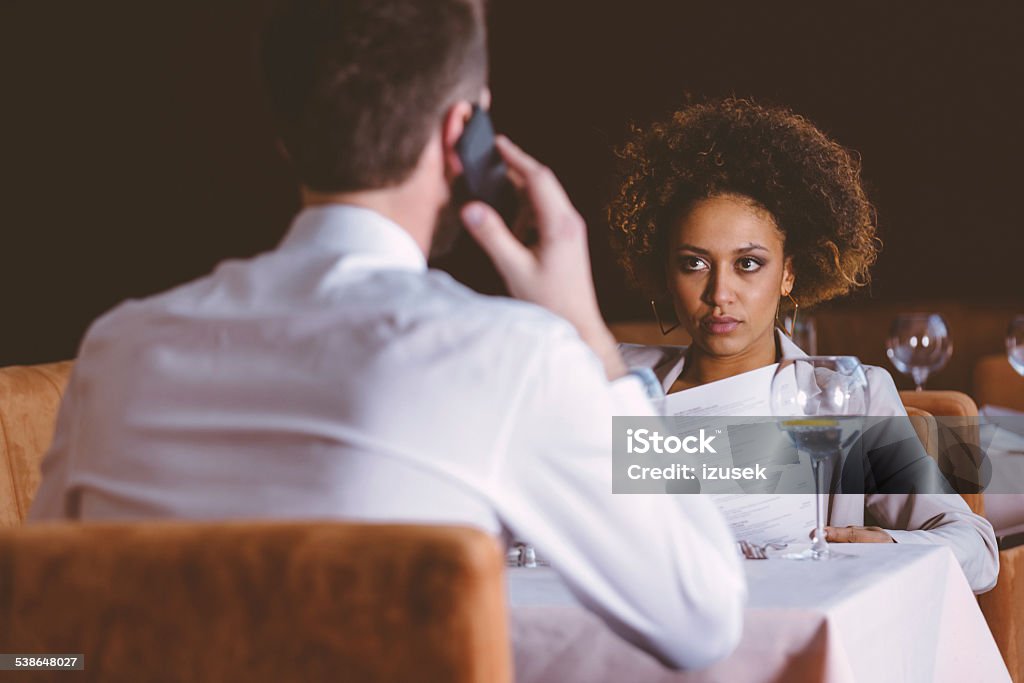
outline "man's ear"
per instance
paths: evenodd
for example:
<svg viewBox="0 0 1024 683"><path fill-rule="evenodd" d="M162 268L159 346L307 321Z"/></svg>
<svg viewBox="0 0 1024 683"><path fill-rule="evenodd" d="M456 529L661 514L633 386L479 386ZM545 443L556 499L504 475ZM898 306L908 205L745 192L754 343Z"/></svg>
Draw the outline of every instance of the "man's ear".
<svg viewBox="0 0 1024 683"><path fill-rule="evenodd" d="M782 283L780 295L787 296L792 292L795 282L795 272L793 268L793 261L792 257L786 257L784 263Z"/></svg>
<svg viewBox="0 0 1024 683"><path fill-rule="evenodd" d="M451 181L460 176L463 172L462 161L455 150L455 146L459 141L473 112L473 104L464 98L454 103L444 115L444 119L441 125L441 150L444 156L444 176Z"/></svg>
<svg viewBox="0 0 1024 683"><path fill-rule="evenodd" d="M442 124L441 138L445 170L445 174L449 181L457 177L463 173L463 167L455 148L472 113L472 104L466 100L459 100L448 109L444 116Z"/></svg>

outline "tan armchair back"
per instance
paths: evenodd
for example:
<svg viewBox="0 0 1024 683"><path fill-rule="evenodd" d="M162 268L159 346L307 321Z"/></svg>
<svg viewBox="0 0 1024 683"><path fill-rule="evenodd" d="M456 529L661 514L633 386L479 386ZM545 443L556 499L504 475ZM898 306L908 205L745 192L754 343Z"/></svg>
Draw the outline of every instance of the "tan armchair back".
<svg viewBox="0 0 1024 683"><path fill-rule="evenodd" d="M1005 354L984 356L975 366L973 380L974 394L979 404L984 405L993 405L1008 408L1019 411L1024 411L1024 377L1016 373L1010 364Z"/></svg>
<svg viewBox="0 0 1024 683"><path fill-rule="evenodd" d="M943 417L943 426L955 433L956 438L967 444L975 446L979 443L978 410L973 400L964 393L953 391L927 391L901 391L900 396L920 436L922 431L918 424L923 414ZM948 436L945 430L936 430L932 420L934 433L929 431L928 439L935 439L934 446L922 439L930 453L934 456L954 444L942 442ZM962 496L973 511L978 514L984 514L984 499L982 493L963 493Z"/></svg>
<svg viewBox="0 0 1024 683"><path fill-rule="evenodd" d="M51 442L58 408L73 365L73 360L55 363L31 366L16 366L0 368L0 528L17 527L24 521L39 484L41 461Z"/></svg>
<svg viewBox="0 0 1024 683"><path fill-rule="evenodd" d="M85 670L71 676L82 681L244 681L248 683L345 680L366 683L444 682L449 683L510 683L511 663L503 580L503 555L495 539L481 531L462 527L320 523L155 523L129 524L60 523L0 531L0 652L85 654ZM25 673L23 680L64 680L69 673Z"/></svg>

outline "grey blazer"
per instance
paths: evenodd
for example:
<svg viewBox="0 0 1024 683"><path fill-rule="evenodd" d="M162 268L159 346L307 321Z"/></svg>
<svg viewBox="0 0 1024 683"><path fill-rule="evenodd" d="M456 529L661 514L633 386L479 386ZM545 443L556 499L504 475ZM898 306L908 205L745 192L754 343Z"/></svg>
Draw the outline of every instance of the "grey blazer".
<svg viewBox="0 0 1024 683"><path fill-rule="evenodd" d="M875 525L884 528L897 543L943 544L950 548L956 557L974 593L986 592L995 585L998 573L998 548L993 527L986 519L973 513L958 494L856 494L846 493L833 495L829 523L834 526L860 525ZM667 392L683 371L687 346L654 346L622 344L620 350L627 365L634 367L648 367L653 370ZM874 366L865 366L870 388L869 406L872 416L892 416L907 415L891 376L885 369ZM783 358L801 357L808 355L783 334L777 333Z"/></svg>

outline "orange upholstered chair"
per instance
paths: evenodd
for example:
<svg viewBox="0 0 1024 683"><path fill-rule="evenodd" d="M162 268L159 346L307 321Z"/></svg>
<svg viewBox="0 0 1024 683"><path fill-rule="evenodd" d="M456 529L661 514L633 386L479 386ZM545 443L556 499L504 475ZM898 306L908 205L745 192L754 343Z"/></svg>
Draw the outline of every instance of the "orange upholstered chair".
<svg viewBox="0 0 1024 683"><path fill-rule="evenodd" d="M1002 550L999 584L992 593L981 596L980 601L1008 663L1012 659L1016 664L1009 667L1016 683L1024 683L1024 545ZM973 377L974 394L981 405L994 405L1024 412L1024 378L1017 374L1009 364L1005 354L997 354L983 357L975 367Z"/></svg>
<svg viewBox="0 0 1024 683"><path fill-rule="evenodd" d="M84 672L21 672L18 681L101 681L105 683L148 681L244 681L248 683L310 681L510 683L512 670L503 579L503 555L496 540L484 532L464 527L323 523L49 523L0 531L0 652L84 654Z"/></svg>
<svg viewBox="0 0 1024 683"><path fill-rule="evenodd" d="M938 433L936 423L931 413L911 406L905 406L911 423L914 428L926 451L933 457L937 457L938 453Z"/></svg>
<svg viewBox="0 0 1024 683"><path fill-rule="evenodd" d="M1024 378L1015 372L1010 365L1005 354L985 356L975 366L973 378L974 395L981 405L995 405L1019 411L1024 411Z"/></svg>
<svg viewBox="0 0 1024 683"><path fill-rule="evenodd" d="M1000 568L997 585L992 591L978 596L979 604L1015 683L1024 683L1024 546L1017 546L1000 551Z"/></svg>
<svg viewBox="0 0 1024 683"><path fill-rule="evenodd" d="M926 390L924 391L901 391L900 395L904 405L924 410L934 415L956 417L978 417L977 405L971 397L963 393L955 391Z"/></svg>
<svg viewBox="0 0 1024 683"><path fill-rule="evenodd" d="M296 522L51 524L21 526L39 482L39 465L51 439L59 401L72 365L68 363L0 369L0 528L0 567L0 653L84 654L85 672L19 672L18 681L63 681L69 676L86 681L236 681L257 682L340 680L376 682L438 681L469 683L510 683L512 670L504 592L504 557L495 539L480 531L461 527Z"/></svg>
<svg viewBox="0 0 1024 683"><path fill-rule="evenodd" d="M951 445L944 442L949 438L954 436L965 443L976 446L980 440L978 425L978 409L973 400L964 393L953 391L901 391L900 396L909 414L913 408L919 416L922 411L932 416L941 417L943 426L948 429L936 430L937 443L928 451L935 455ZM982 493L963 493L963 497L973 511L979 514L984 514L984 501Z"/></svg>
<svg viewBox="0 0 1024 683"><path fill-rule="evenodd" d="M1000 568L997 584L993 590L979 596L979 603L1014 681L1024 683L1024 585L1021 578L1024 574L1024 545L1000 550ZM959 392L945 391L903 391L901 396L913 421L925 411L943 418L943 424L969 443L978 444L978 411L975 402L968 396ZM963 494L973 511L983 514L983 494Z"/></svg>
<svg viewBox="0 0 1024 683"><path fill-rule="evenodd" d="M52 364L0 368L0 528L18 526L25 518L39 483L40 463L52 439L57 412L73 363L66 361Z"/></svg>

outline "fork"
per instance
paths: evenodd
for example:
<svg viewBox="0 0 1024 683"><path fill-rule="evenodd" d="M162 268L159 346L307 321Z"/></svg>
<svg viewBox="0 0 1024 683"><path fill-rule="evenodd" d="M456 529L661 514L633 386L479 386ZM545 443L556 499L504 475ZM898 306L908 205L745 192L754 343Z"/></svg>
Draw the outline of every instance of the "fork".
<svg viewBox="0 0 1024 683"><path fill-rule="evenodd" d="M766 549L781 550L788 546L784 543L770 543L762 545L753 544L743 540L736 541L745 558L750 559L769 559L766 553Z"/></svg>
<svg viewBox="0 0 1024 683"><path fill-rule="evenodd" d="M761 559L767 559L764 549L759 547L744 540L741 540L737 542L741 551L746 559L756 560Z"/></svg>

